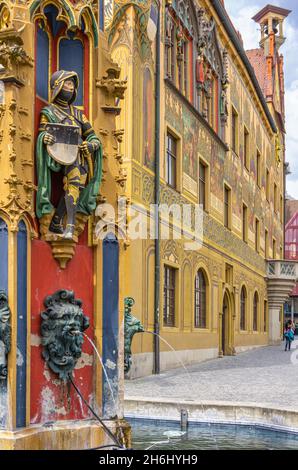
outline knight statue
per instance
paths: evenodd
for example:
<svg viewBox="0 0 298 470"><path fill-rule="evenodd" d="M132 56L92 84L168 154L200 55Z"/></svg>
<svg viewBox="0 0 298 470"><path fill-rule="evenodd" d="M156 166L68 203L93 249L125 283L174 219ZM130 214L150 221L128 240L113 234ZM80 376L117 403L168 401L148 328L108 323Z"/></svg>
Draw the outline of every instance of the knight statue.
<svg viewBox="0 0 298 470"><path fill-rule="evenodd" d="M49 227L49 231L60 235L64 238L71 240L74 234L76 213L79 212L86 215L90 215L96 207L96 202L102 175L102 146L89 121L80 109L72 104L76 101L79 84L79 79L76 72L60 70L53 74L50 82L51 92L51 103L42 109L36 151L38 184L36 213L39 219L48 214L53 214ZM52 203L51 172L63 172L63 193L55 209ZM66 224L63 223L66 214Z"/></svg>

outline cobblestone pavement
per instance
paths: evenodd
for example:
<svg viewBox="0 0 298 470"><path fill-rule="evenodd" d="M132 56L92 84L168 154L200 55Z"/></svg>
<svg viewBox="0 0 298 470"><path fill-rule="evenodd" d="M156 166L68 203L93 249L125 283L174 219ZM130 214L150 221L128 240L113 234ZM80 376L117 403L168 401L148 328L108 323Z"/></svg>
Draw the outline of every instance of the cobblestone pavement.
<svg viewBox="0 0 298 470"><path fill-rule="evenodd" d="M159 376L151 376L126 382L125 397L160 398L192 400L199 401L217 401L238 402L250 404L261 404L267 406L284 407L298 411L298 364L294 365L290 359L293 352L285 352L282 345L267 347L240 354L234 357L226 357L187 367L188 373L182 368L173 370L163 373ZM298 358L298 348L296 352Z"/></svg>

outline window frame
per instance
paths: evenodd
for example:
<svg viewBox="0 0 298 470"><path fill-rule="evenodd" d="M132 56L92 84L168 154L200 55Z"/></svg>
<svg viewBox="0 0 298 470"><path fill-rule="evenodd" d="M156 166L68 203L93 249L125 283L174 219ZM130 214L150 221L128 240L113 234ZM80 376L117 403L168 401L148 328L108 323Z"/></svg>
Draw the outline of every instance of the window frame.
<svg viewBox="0 0 298 470"><path fill-rule="evenodd" d="M260 219L257 217L255 217L255 251L258 253L260 253Z"/></svg>
<svg viewBox="0 0 298 470"><path fill-rule="evenodd" d="M244 242L247 243L248 243L248 207L244 202L242 205L242 237Z"/></svg>
<svg viewBox="0 0 298 470"><path fill-rule="evenodd" d="M168 328L176 328L177 324L177 276L178 268L172 266L166 263L165 263L163 267L163 323L163 327ZM173 275L171 281L174 281L172 285L168 285L167 282L168 279L166 275L167 269L169 273ZM167 315L166 312L172 308L173 309L171 314ZM167 318L173 319L171 323L168 322ZM170 296L172 302L170 304Z"/></svg>
<svg viewBox="0 0 298 470"><path fill-rule="evenodd" d="M267 166L266 169L266 186L265 190L266 194L266 198L267 202L270 202L270 171Z"/></svg>
<svg viewBox="0 0 298 470"><path fill-rule="evenodd" d="M253 331L254 333L258 333L259 331L259 313L260 303L260 299L259 295L257 291L255 291L253 298Z"/></svg>
<svg viewBox="0 0 298 470"><path fill-rule="evenodd" d="M166 135L166 151L165 172L165 180L167 184L168 185L172 188L176 190L178 189L178 151L179 141L180 139L175 135L173 133L169 128L167 128ZM169 173L169 157L171 157L171 162L174 161L175 163L175 178L174 185L170 182ZM169 136L175 144L175 154L173 154L171 150L169 150L168 144L169 140Z"/></svg>
<svg viewBox="0 0 298 470"><path fill-rule="evenodd" d="M245 168L249 173L250 169L250 134L246 126L244 124L244 166Z"/></svg>
<svg viewBox="0 0 298 470"><path fill-rule="evenodd" d="M224 183L224 202L223 200L224 206L224 227L231 231L232 229L232 192L231 187ZM228 201L226 204L226 194L228 194Z"/></svg>
<svg viewBox="0 0 298 470"><path fill-rule="evenodd" d="M265 228L265 250L264 255L265 253L265 259L269 259L269 232L267 228Z"/></svg>
<svg viewBox="0 0 298 470"><path fill-rule="evenodd" d="M231 147L233 152L238 156L239 154L239 114L234 106L235 105L232 105L231 118Z"/></svg>
<svg viewBox="0 0 298 470"><path fill-rule="evenodd" d="M262 163L261 153L258 148L256 154L256 183L259 189L260 187L261 189L262 180L261 162Z"/></svg>
<svg viewBox="0 0 298 470"><path fill-rule="evenodd" d="M197 331L199 329L204 330L208 330L208 278L204 269L203 268L199 268L196 273L194 283L194 327ZM205 308L204 309L204 313L203 317L200 313L201 311L201 303L200 298L203 292L204 296L204 300L203 304ZM200 275L204 282L204 290L199 286Z"/></svg>
<svg viewBox="0 0 298 470"><path fill-rule="evenodd" d="M282 194L280 194L280 207L279 211L280 215L280 222L283 223L284 205L284 199Z"/></svg>
<svg viewBox="0 0 298 470"><path fill-rule="evenodd" d="M204 189L204 199L205 203L203 205L203 209L205 212L209 212L210 207L209 206L209 201L210 191L209 187L210 177L210 167L208 163L203 159L199 156L199 164L198 185L198 194L199 204L201 204L201 183L202 181L200 171L201 167L204 167L205 174Z"/></svg>
<svg viewBox="0 0 298 470"><path fill-rule="evenodd" d="M276 215L278 212L278 207L277 198L278 188L276 183L274 181L274 211Z"/></svg>
<svg viewBox="0 0 298 470"><path fill-rule="evenodd" d="M248 299L247 290L245 286L243 285L241 289L240 296L240 323L239 328L240 326L240 332L243 332L247 331L247 315ZM244 292L244 299L243 301L242 295ZM244 312L243 309L243 305L244 307Z"/></svg>
<svg viewBox="0 0 298 470"><path fill-rule="evenodd" d="M272 240L272 259L275 260L276 260L276 254L277 256L276 250L276 246L277 242L275 237L273 237Z"/></svg>

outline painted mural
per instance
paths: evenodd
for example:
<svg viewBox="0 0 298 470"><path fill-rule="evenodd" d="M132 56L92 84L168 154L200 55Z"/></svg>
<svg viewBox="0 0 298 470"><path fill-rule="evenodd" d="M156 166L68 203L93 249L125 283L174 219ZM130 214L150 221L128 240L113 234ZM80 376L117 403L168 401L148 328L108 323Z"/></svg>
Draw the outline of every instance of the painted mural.
<svg viewBox="0 0 298 470"><path fill-rule="evenodd" d="M148 66L144 69L143 90L143 131L144 153L144 162L145 166L154 171L154 167L155 161L154 154L155 150L154 145L154 130L155 132L154 123L155 122L154 115L154 87L153 83L152 74Z"/></svg>
<svg viewBox="0 0 298 470"><path fill-rule="evenodd" d="M211 191L218 199L222 199L222 182L223 168L225 157L225 151L222 145L215 140L208 129L185 104L181 102L171 90L166 89L166 116L168 124L173 127L182 138L182 156L184 188L197 195L198 169L199 158L201 157L212 166L211 179Z"/></svg>
<svg viewBox="0 0 298 470"><path fill-rule="evenodd" d="M194 126L190 115L183 113L183 121L184 131L183 135L184 139L183 146L183 172L187 174L191 178L196 181L198 176L198 166L197 149L199 149L199 137Z"/></svg>

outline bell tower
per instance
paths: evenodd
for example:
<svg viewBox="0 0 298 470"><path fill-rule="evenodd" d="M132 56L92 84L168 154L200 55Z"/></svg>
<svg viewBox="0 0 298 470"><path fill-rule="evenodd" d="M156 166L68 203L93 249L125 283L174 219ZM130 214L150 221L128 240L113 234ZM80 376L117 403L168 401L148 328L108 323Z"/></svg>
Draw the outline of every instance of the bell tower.
<svg viewBox="0 0 298 470"><path fill-rule="evenodd" d="M284 35L284 21L292 11L268 4L258 13L252 18L256 23L260 24L261 30L261 36L260 47L264 49L266 56L273 55L274 49L278 50L282 46L286 39Z"/></svg>

